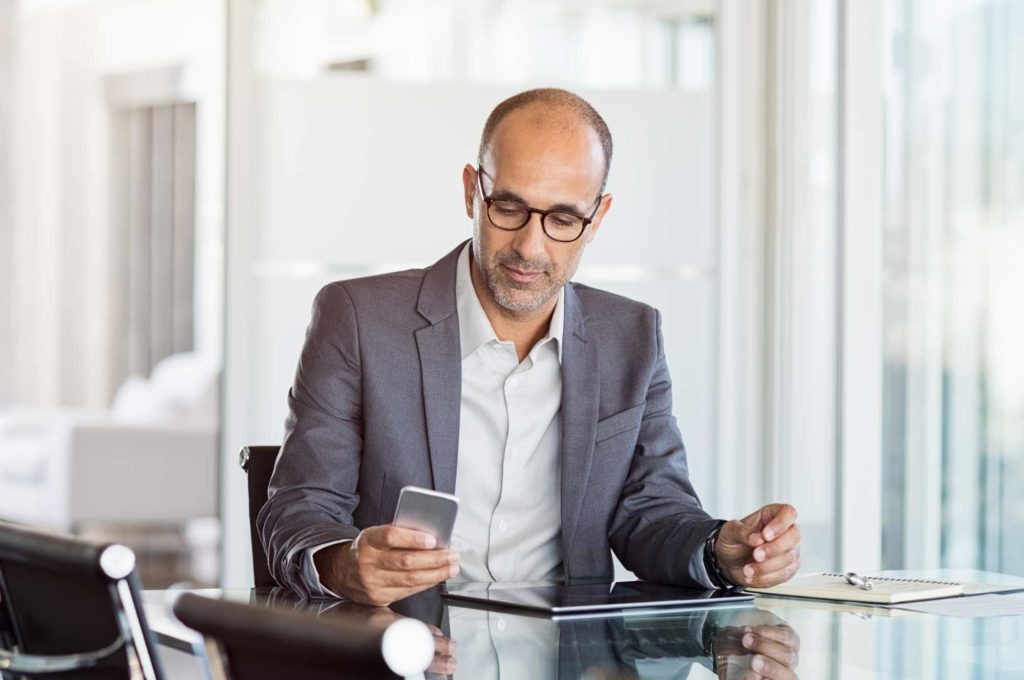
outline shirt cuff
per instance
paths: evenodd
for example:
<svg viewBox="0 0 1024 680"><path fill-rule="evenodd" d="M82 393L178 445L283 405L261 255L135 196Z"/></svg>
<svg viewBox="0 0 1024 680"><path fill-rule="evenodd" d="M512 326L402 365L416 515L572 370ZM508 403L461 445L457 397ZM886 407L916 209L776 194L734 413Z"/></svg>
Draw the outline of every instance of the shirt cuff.
<svg viewBox="0 0 1024 680"><path fill-rule="evenodd" d="M692 578L703 587L709 590L717 590L720 588L710 576L707 570L705 559L705 547L707 542L707 538L720 529L721 526L725 524L725 520L717 520L708 533L704 540L700 541L690 560L689 570Z"/></svg>
<svg viewBox="0 0 1024 680"><path fill-rule="evenodd" d="M319 597L330 597L341 599L341 596L332 591L322 584L319 573L315 565L314 555L321 550L328 547L340 544L352 542L353 539L343 539L335 541L329 542L306 549L303 564L303 578L312 595Z"/></svg>
<svg viewBox="0 0 1024 680"><path fill-rule="evenodd" d="M700 547L691 561L691 574L696 581L707 590L717 590L718 588L712 581L708 573L704 563L704 542L701 542Z"/></svg>

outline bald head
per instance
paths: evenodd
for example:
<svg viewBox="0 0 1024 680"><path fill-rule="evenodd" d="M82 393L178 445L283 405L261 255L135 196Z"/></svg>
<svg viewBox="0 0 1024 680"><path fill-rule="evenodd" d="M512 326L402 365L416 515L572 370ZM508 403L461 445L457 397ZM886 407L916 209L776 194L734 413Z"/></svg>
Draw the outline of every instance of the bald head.
<svg viewBox="0 0 1024 680"><path fill-rule="evenodd" d="M486 156L490 150L496 133L503 122L514 113L517 124L533 127L537 130L556 131L560 129L570 130L581 124L591 129L598 139L604 156L604 164L601 193L606 185L613 150L611 134L604 120L590 104L580 97L566 90L550 88L525 91L513 96L498 104L488 117L482 134L477 161L482 165Z"/></svg>

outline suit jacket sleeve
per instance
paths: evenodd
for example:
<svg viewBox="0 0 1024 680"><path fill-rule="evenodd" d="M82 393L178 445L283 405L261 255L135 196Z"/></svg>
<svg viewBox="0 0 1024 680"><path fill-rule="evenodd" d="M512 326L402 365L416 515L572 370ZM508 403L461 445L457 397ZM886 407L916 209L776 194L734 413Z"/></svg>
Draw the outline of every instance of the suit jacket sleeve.
<svg viewBox="0 0 1024 680"><path fill-rule="evenodd" d="M706 588L710 586L703 564L703 543L719 523L704 511L689 479L685 448L672 411L671 384L663 347L660 314L655 312L656 359L647 391L645 408L631 464L609 533L610 544L623 565L642 579L691 587Z"/></svg>
<svg viewBox="0 0 1024 680"><path fill-rule="evenodd" d="M353 513L359 500L357 489L363 443L359 333L356 311L351 298L342 283L332 283L317 294L293 386L288 395L289 412L286 422L286 433L270 484L267 502L259 514L258 527L268 558L270 572L278 582L307 597L321 591L317 584L307 583L308 572L303 563L307 549L344 539L353 539L360 532L353 522Z"/></svg>

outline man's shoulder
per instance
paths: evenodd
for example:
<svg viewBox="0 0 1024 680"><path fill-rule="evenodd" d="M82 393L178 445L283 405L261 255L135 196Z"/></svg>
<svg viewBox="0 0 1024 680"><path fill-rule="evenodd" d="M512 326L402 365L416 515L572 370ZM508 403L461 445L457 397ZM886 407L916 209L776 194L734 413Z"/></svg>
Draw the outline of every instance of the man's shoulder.
<svg viewBox="0 0 1024 680"><path fill-rule="evenodd" d="M399 307L414 309L424 289L433 295L444 295L447 281L451 282L451 298L454 305L454 282L455 264L459 251L466 243L462 243L449 253L429 266L364 276L335 281L324 286L318 295L319 299L329 301L343 301L344 305L358 308L367 305L385 309Z"/></svg>
<svg viewBox="0 0 1024 680"><path fill-rule="evenodd" d="M317 294L313 303L313 316L338 320L359 319L360 324L372 324L379 321L387 323L412 323L418 316L415 311L418 297L425 270L419 269L401 271L339 280L324 285Z"/></svg>
<svg viewBox="0 0 1024 680"><path fill-rule="evenodd" d="M421 287L427 268L417 268L339 280L326 284L321 290L321 295L346 295L354 301L390 295L410 296L415 298Z"/></svg>
<svg viewBox="0 0 1024 680"><path fill-rule="evenodd" d="M579 299L581 308L589 323L604 320L627 321L654 320L657 316L657 310L650 305L621 295L587 285L574 282L570 284Z"/></svg>

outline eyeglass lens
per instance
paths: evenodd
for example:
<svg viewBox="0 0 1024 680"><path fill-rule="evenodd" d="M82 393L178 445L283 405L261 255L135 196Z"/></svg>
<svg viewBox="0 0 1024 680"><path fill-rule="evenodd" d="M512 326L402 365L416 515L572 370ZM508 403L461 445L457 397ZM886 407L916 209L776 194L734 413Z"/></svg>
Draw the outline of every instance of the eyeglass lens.
<svg viewBox="0 0 1024 680"><path fill-rule="evenodd" d="M500 229L514 230L522 227L530 220L530 210L525 206L513 201L493 200L488 209L488 216L493 224ZM584 219L571 213L553 212L544 216L542 225L545 232L552 239L563 241L571 241L576 239L584 227Z"/></svg>

